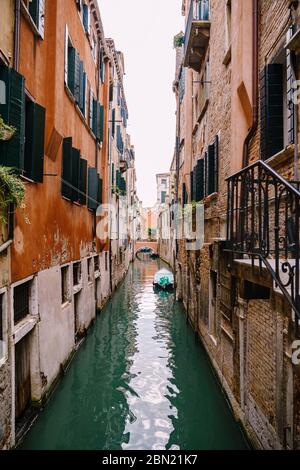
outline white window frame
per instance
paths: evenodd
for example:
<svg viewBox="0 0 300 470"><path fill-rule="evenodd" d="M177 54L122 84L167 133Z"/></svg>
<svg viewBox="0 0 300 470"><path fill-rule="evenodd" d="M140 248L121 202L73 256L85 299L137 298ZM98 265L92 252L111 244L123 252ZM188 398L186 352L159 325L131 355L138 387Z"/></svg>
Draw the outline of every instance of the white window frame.
<svg viewBox="0 0 300 470"><path fill-rule="evenodd" d="M7 288L3 288L1 289L0 290L0 301L2 301L2 320L3 336L3 340L0 349L0 367L5 364L8 358L8 309Z"/></svg>

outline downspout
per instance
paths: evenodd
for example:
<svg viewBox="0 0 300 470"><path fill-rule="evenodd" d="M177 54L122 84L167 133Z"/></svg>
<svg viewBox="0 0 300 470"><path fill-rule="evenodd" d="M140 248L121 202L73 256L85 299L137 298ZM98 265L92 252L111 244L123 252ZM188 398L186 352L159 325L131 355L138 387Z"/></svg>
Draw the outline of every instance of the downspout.
<svg viewBox="0 0 300 470"><path fill-rule="evenodd" d="M299 161L298 152L298 110L299 108L297 99L296 101L295 99L293 104L294 110L294 180L299 182L299 170L298 165ZM291 70L292 68L293 81L296 82L297 78L297 57L295 51L290 51L291 57ZM291 4L291 10L292 24L297 26L297 20L295 17L297 13L298 3L300 2L296 1ZM292 10L294 10L295 16L293 16Z"/></svg>
<svg viewBox="0 0 300 470"><path fill-rule="evenodd" d="M14 51L13 66L16 71L18 71L19 67L19 59L20 39L20 18L21 4L21 0L15 0L15 11L14 32Z"/></svg>
<svg viewBox="0 0 300 470"><path fill-rule="evenodd" d="M249 146L251 141L254 136L257 129L258 123L258 0L253 0L253 15L252 22L253 26L252 47L253 72L252 83L253 90L252 91L253 113L253 120L252 125L244 142L243 155L243 169L249 165Z"/></svg>

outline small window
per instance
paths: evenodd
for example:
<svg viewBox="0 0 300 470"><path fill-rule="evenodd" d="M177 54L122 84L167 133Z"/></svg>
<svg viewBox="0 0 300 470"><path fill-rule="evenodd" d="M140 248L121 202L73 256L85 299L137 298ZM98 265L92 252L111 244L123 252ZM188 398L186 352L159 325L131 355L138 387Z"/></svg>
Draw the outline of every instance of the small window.
<svg viewBox="0 0 300 470"><path fill-rule="evenodd" d="M106 251L105 256L105 269L107 272L108 268L108 254Z"/></svg>
<svg viewBox="0 0 300 470"><path fill-rule="evenodd" d="M22 320L28 315L30 314L30 293L31 281L29 281L14 287L14 293L13 291L14 301L14 323L16 324Z"/></svg>
<svg viewBox="0 0 300 470"><path fill-rule="evenodd" d="M92 40L92 55L95 62L97 58L97 42L94 34L93 33Z"/></svg>
<svg viewBox="0 0 300 470"><path fill-rule="evenodd" d="M45 16L45 0L22 0L25 5L41 37L44 38Z"/></svg>
<svg viewBox="0 0 300 470"><path fill-rule="evenodd" d="M100 269L99 261L99 257L97 254L94 258L94 268L95 272L99 271Z"/></svg>
<svg viewBox="0 0 300 470"><path fill-rule="evenodd" d="M77 262L73 264L73 285L75 286L80 284L81 282L81 262Z"/></svg>
<svg viewBox="0 0 300 470"><path fill-rule="evenodd" d="M161 203L164 204L166 200L166 193L167 192L163 191L161 193Z"/></svg>
<svg viewBox="0 0 300 470"><path fill-rule="evenodd" d="M92 282L93 280L93 258L89 258L87 261L88 275L88 282Z"/></svg>
<svg viewBox="0 0 300 470"><path fill-rule="evenodd" d="M61 268L61 288L62 300L62 304L69 302L70 298L69 279L69 266L65 266Z"/></svg>
<svg viewBox="0 0 300 470"><path fill-rule="evenodd" d="M231 26L232 18L231 20L232 15L232 11L231 0L225 0L226 2L226 16L225 29L226 29L225 33L226 49L230 49L229 48L231 45Z"/></svg>

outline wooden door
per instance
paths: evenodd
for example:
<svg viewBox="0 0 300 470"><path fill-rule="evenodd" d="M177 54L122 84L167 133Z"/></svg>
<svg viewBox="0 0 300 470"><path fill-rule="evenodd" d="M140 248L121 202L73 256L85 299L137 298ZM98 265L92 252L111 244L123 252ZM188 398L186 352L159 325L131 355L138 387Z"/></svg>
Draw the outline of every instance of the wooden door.
<svg viewBox="0 0 300 470"><path fill-rule="evenodd" d="M30 352L29 335L27 335L19 342L15 346L15 397L16 419L20 417L30 402L31 398L31 391L30 368Z"/></svg>

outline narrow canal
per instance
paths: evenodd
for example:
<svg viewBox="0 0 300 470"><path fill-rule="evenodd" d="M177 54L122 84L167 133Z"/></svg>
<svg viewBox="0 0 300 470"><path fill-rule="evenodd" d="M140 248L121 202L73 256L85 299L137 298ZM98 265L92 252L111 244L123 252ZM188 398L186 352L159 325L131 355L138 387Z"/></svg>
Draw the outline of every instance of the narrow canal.
<svg viewBox="0 0 300 470"><path fill-rule="evenodd" d="M144 262L136 261L112 299L98 317L94 327L90 331L87 338L45 409L39 416L22 445L21 449L77 449L92 450L179 449L183 450L222 449L245 449L247 446L213 374L205 352L187 322L182 306L176 302L172 293L154 293L152 284L153 276L162 263L158 261Z"/></svg>

